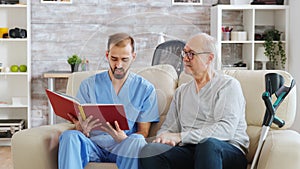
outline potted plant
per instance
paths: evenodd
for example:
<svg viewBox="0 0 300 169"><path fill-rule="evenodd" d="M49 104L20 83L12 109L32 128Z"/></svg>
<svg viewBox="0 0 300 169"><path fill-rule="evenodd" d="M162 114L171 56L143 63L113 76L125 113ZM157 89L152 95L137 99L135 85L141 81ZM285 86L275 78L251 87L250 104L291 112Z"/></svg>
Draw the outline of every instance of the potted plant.
<svg viewBox="0 0 300 169"><path fill-rule="evenodd" d="M70 64L71 68L71 72L75 72L78 71L78 68L82 60L78 55L75 54L70 57L68 57L68 63Z"/></svg>
<svg viewBox="0 0 300 169"><path fill-rule="evenodd" d="M264 37L265 41L263 45L265 48L265 54L273 64L273 66L278 66L279 64L279 60L277 59L280 59L280 63L282 68L284 69L285 67L286 59L286 55L284 47L280 37L282 33L282 32L279 31L275 29L265 30ZM274 42L277 41L279 42Z"/></svg>

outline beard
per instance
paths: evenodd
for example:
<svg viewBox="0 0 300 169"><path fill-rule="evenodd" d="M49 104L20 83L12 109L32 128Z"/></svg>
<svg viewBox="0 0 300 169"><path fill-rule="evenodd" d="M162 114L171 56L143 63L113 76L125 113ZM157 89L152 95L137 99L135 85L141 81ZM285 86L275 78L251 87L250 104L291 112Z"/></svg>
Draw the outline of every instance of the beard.
<svg viewBox="0 0 300 169"><path fill-rule="evenodd" d="M126 75L128 71L128 69L126 70L123 69L125 68L119 68L115 67L114 70L110 65L110 68L112 72L115 79L123 79Z"/></svg>

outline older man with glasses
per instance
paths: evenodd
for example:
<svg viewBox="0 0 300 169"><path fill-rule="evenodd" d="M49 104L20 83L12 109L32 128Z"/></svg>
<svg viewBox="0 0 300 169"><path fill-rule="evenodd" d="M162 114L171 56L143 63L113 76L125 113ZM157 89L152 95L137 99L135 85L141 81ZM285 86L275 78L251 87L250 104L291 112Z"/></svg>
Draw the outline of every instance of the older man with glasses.
<svg viewBox="0 0 300 169"><path fill-rule="evenodd" d="M245 118L245 101L240 84L237 80L227 75L216 72L213 67L213 62L216 55L216 43L214 38L204 33L201 33L191 38L186 44L182 53L185 68L184 72L193 76L193 80L179 87L176 91L170 106L166 119L153 142L147 145L141 150L140 157L140 167L143 169L203 169L246 169L247 165L246 155L249 144L249 138L246 132L247 125Z"/></svg>

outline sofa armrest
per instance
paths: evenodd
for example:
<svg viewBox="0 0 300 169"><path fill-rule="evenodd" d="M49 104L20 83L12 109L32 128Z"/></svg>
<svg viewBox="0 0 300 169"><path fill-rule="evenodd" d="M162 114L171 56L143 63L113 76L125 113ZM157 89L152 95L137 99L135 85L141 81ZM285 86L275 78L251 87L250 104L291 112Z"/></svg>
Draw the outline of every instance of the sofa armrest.
<svg viewBox="0 0 300 169"><path fill-rule="evenodd" d="M19 131L14 134L12 138L12 151L13 163L14 169L52 169L57 168L58 141L60 135L63 131L74 128L74 124L62 123L60 124L43 126Z"/></svg>
<svg viewBox="0 0 300 169"><path fill-rule="evenodd" d="M284 168L295 169L299 169L300 167L300 134L295 131L289 130L273 130L275 131L270 131L266 139L261 152L259 160L257 169L280 169Z"/></svg>

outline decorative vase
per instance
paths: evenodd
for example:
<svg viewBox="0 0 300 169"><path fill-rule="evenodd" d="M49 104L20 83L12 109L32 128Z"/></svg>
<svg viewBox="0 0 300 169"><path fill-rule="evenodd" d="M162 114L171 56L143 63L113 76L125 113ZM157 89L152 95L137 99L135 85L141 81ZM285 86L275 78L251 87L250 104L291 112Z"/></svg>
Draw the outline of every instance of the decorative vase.
<svg viewBox="0 0 300 169"><path fill-rule="evenodd" d="M78 70L79 64L73 64L69 65L71 66L71 72L77 72Z"/></svg>

